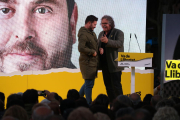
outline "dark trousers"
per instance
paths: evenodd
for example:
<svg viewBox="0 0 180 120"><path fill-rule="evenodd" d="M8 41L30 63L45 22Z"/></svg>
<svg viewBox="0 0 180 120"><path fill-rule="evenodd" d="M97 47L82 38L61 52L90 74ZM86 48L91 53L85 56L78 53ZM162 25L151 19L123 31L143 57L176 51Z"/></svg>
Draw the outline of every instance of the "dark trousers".
<svg viewBox="0 0 180 120"><path fill-rule="evenodd" d="M121 76L122 72L121 71L110 73L108 69L107 65L106 65L102 67L102 71L104 82L106 89L107 94L109 98L110 102L114 102L113 101L118 95L122 95L123 94L121 82Z"/></svg>

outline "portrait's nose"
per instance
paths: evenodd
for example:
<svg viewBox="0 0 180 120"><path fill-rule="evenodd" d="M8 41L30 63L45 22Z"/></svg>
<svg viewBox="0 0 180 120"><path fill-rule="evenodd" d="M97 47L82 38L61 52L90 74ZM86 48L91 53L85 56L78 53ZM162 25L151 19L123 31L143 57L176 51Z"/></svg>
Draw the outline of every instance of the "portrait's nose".
<svg viewBox="0 0 180 120"><path fill-rule="evenodd" d="M33 23L32 19L33 20L32 16L30 14L23 12L21 14L17 14L15 24L17 25L14 25L13 32L12 37L11 35L11 40L13 40L13 42L21 42L25 40L27 40L34 39L35 37L35 32L33 28L34 27Z"/></svg>

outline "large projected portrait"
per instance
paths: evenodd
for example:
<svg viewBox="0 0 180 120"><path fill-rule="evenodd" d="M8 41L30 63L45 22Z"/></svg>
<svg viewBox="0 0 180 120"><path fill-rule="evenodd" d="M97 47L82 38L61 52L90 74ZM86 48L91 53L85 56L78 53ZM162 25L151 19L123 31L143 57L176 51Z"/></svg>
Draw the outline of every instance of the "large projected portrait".
<svg viewBox="0 0 180 120"><path fill-rule="evenodd" d="M0 73L10 73L20 71L39 71L50 70L53 68L65 68L74 69L79 68L79 60L78 43L76 42L77 36L77 30L84 25L85 18L89 15L96 15L99 19L95 31L97 37L102 30L100 23L102 16L109 15L113 17L115 22L115 28L122 30L124 33L124 52L145 52L145 41L146 7L146 0L78 0L0 0ZM130 41L130 34L132 35ZM140 46L138 48L138 41Z"/></svg>
<svg viewBox="0 0 180 120"><path fill-rule="evenodd" d="M70 61L72 49L72 45L75 41L75 35L77 16L77 9L76 5L73 0L12 0L0 0L0 61L0 71L6 73L17 71L43 70L54 68L59 68L63 67L72 68L76 68Z"/></svg>

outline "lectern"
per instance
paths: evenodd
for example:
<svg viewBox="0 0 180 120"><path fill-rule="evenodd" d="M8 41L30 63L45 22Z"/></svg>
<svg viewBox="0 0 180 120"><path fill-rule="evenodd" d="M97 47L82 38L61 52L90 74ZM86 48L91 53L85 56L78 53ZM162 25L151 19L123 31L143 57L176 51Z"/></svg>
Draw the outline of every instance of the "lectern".
<svg viewBox="0 0 180 120"><path fill-rule="evenodd" d="M118 61L118 66L123 67L131 67L131 93L135 93L135 67L152 67L152 61L153 53L135 53L123 52L119 52L118 54L118 58L114 61Z"/></svg>

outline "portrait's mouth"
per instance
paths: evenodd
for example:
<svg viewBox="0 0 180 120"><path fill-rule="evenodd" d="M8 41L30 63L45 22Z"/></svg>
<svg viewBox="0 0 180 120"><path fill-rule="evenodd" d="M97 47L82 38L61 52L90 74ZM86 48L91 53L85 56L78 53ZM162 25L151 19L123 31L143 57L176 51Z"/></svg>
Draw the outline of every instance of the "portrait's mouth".
<svg viewBox="0 0 180 120"><path fill-rule="evenodd" d="M23 61L30 61L37 58L38 57L42 57L38 54L34 54L26 53L10 53L5 56L9 56L12 57L12 61L14 59L19 59Z"/></svg>

